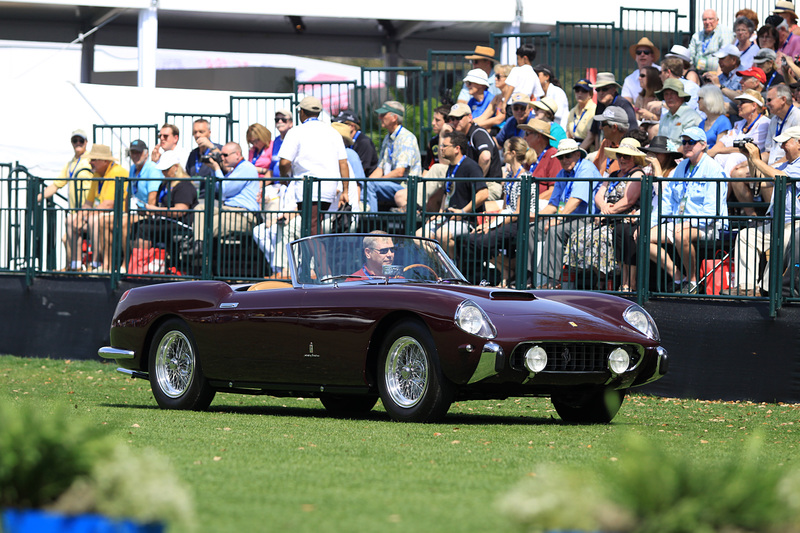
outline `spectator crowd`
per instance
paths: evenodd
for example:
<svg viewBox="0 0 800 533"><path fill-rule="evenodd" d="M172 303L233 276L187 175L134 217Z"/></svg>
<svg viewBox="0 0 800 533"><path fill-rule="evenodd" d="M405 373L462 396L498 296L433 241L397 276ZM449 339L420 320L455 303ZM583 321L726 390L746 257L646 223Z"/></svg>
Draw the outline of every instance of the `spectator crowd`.
<svg viewBox="0 0 800 533"><path fill-rule="evenodd" d="M70 135L74 156L39 196L47 200L68 184L69 212L63 239L67 271L110 271L112 235L122 236L126 255L153 242L153 227L183 227L187 235L182 251L202 257L209 249L205 243L231 233L250 234L276 276L286 276L287 263L282 247L309 227L311 234L349 229L335 213L419 213L424 217L416 235L436 238L469 274L468 258L487 257L498 268L498 284L509 285L521 275L532 288L561 288L563 268L588 269L602 276L617 276L616 290L636 291L636 250L649 248L650 259L670 273L677 291L692 293L702 290L697 258L699 242L716 239L731 214L770 215L775 176L800 177L800 35L793 2L780 0L762 25L753 10L741 9L732 21L721 21L712 9L702 13L702 26L684 47L680 42L662 51L644 34L629 48L630 72L623 80L584 64L586 76L565 88L550 65L537 63L535 46L523 43L516 51L516 65L499 64L494 48L479 45L465 58L472 63L452 101L441 102L432 112L432 138L425 147L406 125L407 106L397 101L385 101L374 111L385 135L374 139L361 130L361 118L350 108L329 117L321 101L311 95L300 100L296 110L278 109L274 114L275 132L257 122L247 128L246 147L233 142L215 144L210 122L202 117L191 124L195 149L182 153L178 126L164 123L154 146L139 138L128 145L130 168L123 168L105 144L88 145L87 134L79 129ZM736 277L728 291L753 297L768 289L757 266L759 256L769 250L770 220L741 231L735 245ZM523 209L529 212L527 273L515 272L519 217ZM800 198L792 184L786 191L785 244L793 237L792 214L800 211ZM649 234L642 234L638 214L645 203L652 215ZM430 179L411 196L406 183L411 176ZM125 195L124 217L112 207L119 194ZM301 177L323 178L308 192ZM644 198L643 178L652 176L655 185ZM534 190L521 191L522 177L533 179ZM84 240L92 243L91 260L86 261Z"/></svg>

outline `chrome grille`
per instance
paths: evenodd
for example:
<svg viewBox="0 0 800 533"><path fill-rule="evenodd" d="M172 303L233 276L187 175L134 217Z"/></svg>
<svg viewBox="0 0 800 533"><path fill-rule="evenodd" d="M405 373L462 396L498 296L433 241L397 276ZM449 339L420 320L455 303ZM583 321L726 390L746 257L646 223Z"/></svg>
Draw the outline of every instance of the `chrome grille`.
<svg viewBox="0 0 800 533"><path fill-rule="evenodd" d="M548 342L546 343L527 343L517 347L512 356L512 368L524 370L524 356L526 351L533 346L540 346L547 352L548 362L543 372L599 372L608 370L608 356L614 349L621 347L627 351L631 357L631 367L635 365L639 358L639 352L634 346L597 343L570 343Z"/></svg>

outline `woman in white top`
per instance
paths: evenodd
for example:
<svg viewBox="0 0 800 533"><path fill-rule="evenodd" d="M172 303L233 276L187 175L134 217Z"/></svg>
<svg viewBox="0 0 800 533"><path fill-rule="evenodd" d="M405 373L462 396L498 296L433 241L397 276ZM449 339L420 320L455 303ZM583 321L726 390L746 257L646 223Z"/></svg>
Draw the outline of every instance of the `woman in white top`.
<svg viewBox="0 0 800 533"><path fill-rule="evenodd" d="M547 97L553 98L558 106L554 121L558 123L566 129L568 116L569 104L565 91L561 88L561 84L555 76L550 66L545 64L540 64L533 68L538 76L541 85Z"/></svg>
<svg viewBox="0 0 800 533"><path fill-rule="evenodd" d="M712 156L723 168L729 177L734 167L746 161L746 157L740 152L739 148L732 146L735 140L750 138L758 146L759 150L764 151L770 121L765 112L765 105L761 93L751 89L746 89L743 93L735 98L739 104L739 114L742 119L734 124L733 129L723 136L718 136L716 144L708 150L708 155Z"/></svg>

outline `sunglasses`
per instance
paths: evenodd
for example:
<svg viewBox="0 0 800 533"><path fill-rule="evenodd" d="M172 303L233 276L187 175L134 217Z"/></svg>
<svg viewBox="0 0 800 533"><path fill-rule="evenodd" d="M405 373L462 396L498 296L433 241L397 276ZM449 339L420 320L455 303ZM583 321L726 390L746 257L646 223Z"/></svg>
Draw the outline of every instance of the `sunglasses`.
<svg viewBox="0 0 800 533"><path fill-rule="evenodd" d="M632 159L633 157L633 156L626 154L618 154L617 157L619 160L628 159Z"/></svg>
<svg viewBox="0 0 800 533"><path fill-rule="evenodd" d="M605 92L609 92L613 90L614 88L611 86L607 86L605 87L600 87L595 89L597 93Z"/></svg>
<svg viewBox="0 0 800 533"><path fill-rule="evenodd" d="M556 156L559 161L564 161L562 160L567 159L572 156L573 152L570 152L570 153L558 155Z"/></svg>
<svg viewBox="0 0 800 533"><path fill-rule="evenodd" d="M646 74L639 74L639 78L646 78Z"/></svg>
<svg viewBox="0 0 800 533"><path fill-rule="evenodd" d="M526 111L528 106L524 105L513 105L512 107L512 111Z"/></svg>
<svg viewBox="0 0 800 533"><path fill-rule="evenodd" d="M456 122L460 121L463 117L449 116L447 117L446 118L447 122Z"/></svg>
<svg viewBox="0 0 800 533"><path fill-rule="evenodd" d="M381 255L385 255L389 253L394 253L396 247L392 246L391 247L387 247L378 249L372 249L377 252Z"/></svg>
<svg viewBox="0 0 800 533"><path fill-rule="evenodd" d="M220 152L221 156L223 157L227 157L233 154L234 153L226 153Z"/></svg>
<svg viewBox="0 0 800 533"><path fill-rule="evenodd" d="M503 79L508 77L501 74L495 74L495 78L499 79Z"/></svg>
<svg viewBox="0 0 800 533"><path fill-rule="evenodd" d="M682 138L681 143L683 146L692 146L696 145L699 141L698 141L691 139L683 139Z"/></svg>
<svg viewBox="0 0 800 533"><path fill-rule="evenodd" d="M641 50L636 50L636 55L648 55L652 54L652 50L648 49L639 49Z"/></svg>
<svg viewBox="0 0 800 533"><path fill-rule="evenodd" d="M171 134L161 134L160 133L159 138L165 139L171 137Z"/></svg>
<svg viewBox="0 0 800 533"><path fill-rule="evenodd" d="M290 120L289 118L281 117L275 117L275 122L278 123L289 122Z"/></svg>
<svg viewBox="0 0 800 533"><path fill-rule="evenodd" d="M74 137L72 138L71 139L71 143L74 144L85 144L86 140L80 137Z"/></svg>

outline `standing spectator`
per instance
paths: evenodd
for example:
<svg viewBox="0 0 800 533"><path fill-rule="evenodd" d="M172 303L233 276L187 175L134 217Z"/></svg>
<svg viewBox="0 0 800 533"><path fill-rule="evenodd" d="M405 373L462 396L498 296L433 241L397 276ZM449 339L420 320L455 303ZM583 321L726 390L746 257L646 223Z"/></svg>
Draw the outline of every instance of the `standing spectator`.
<svg viewBox="0 0 800 533"><path fill-rule="evenodd" d="M86 152L87 148L87 137L83 130L78 129L72 132L70 141L74 152L73 158L65 165L60 174L39 196L39 200L51 198L58 190L69 184L68 195L70 209L74 210L82 206L92 184L91 177L91 166ZM69 262L67 270L74 270ZM82 176L85 180L80 179Z"/></svg>
<svg viewBox="0 0 800 533"><path fill-rule="evenodd" d="M631 103L621 97L618 93L620 87L612 73L608 72L602 72L597 74L596 82L592 86L597 93L597 100L598 104L596 110L595 120L590 129L590 133L581 144L581 147L585 149L601 141L601 133L600 122L597 122L597 115L601 116L607 107L611 106L615 106L621 109L627 116L627 126L629 130L638 127L635 111Z"/></svg>
<svg viewBox="0 0 800 533"><path fill-rule="evenodd" d="M488 130L501 127L506 120L508 106L504 104L502 94L496 94L492 99L489 106L482 116L477 119L476 123L483 128ZM497 90L501 93L505 86L505 82L512 68L512 65L503 65L497 64L494 69L494 77Z"/></svg>
<svg viewBox="0 0 800 533"><path fill-rule="evenodd" d="M209 163L213 168L217 179L216 188L219 194L221 207L225 209L225 213L221 214L220 208L216 204L213 209L212 226L213 238L233 232L251 232L255 224L254 212L259 210L257 199L261 182L255 166L244 158L239 143L230 142L223 146L221 151L222 159L222 167L212 158ZM194 237L194 250L196 254L202 253L202 244L205 237L205 211L202 207L195 210ZM221 217L223 228L219 227L216 223Z"/></svg>
<svg viewBox="0 0 800 533"><path fill-rule="evenodd" d="M758 45L752 39L756 29L752 21L748 17L740 16L735 21L733 27L736 40L735 44L740 52L740 63L742 69L749 69L753 64L753 60L759 49Z"/></svg>
<svg viewBox="0 0 800 533"><path fill-rule="evenodd" d="M663 83L660 76L659 70L654 67L644 67L639 72L639 81L641 89L634 101L634 108L639 122L645 120L656 121L660 119L660 115L648 110L648 106L652 103L657 101L660 106L660 102L656 93L663 88Z"/></svg>
<svg viewBox="0 0 800 533"><path fill-rule="evenodd" d="M451 257L453 256L455 237L459 235L468 234L473 226L474 219L465 218L460 214L477 212L483 205L489 195L485 181L481 180L482 170L476 163L466 155L468 144L466 135L458 131L450 132L443 132L440 147L445 158L452 162L448 167L447 178L477 178L473 181L445 181L439 211L440 215L435 217L415 232L418 237L426 236L434 238L440 242Z"/></svg>
<svg viewBox="0 0 800 533"><path fill-rule="evenodd" d="M680 141L680 137L684 129L694 126L698 126L702 122L702 117L695 111L689 107L686 103L690 99L690 95L684 91L683 85L679 80L673 79L667 79L661 91L657 92L656 95L663 100L668 108L662 113L659 124L659 135L665 136L677 143Z"/></svg>
<svg viewBox="0 0 800 533"><path fill-rule="evenodd" d="M488 78L485 72L480 69L472 69L462 81L466 86L470 95L470 99L468 100L467 104L471 110L473 119L481 117L491 103L492 98L488 88Z"/></svg>
<svg viewBox="0 0 800 533"><path fill-rule="evenodd" d="M556 183L550 181L562 169L558 159L554 157L557 151L550 144L553 138L550 133L551 123L534 118L519 127L525 131L525 139L530 148L534 150L537 155L536 160L531 164L530 169L531 176L536 179L538 196L532 192L532 198L538 197L540 209L548 204Z"/></svg>
<svg viewBox="0 0 800 533"><path fill-rule="evenodd" d="M186 173L193 177L206 177L212 175L213 171L211 167L203 163L203 159L208 157L213 152L218 152L222 145L211 142L211 130L209 121L205 119L201 118L194 121L192 131L193 137L197 145L189 154L185 167ZM203 187L200 191L204 191Z"/></svg>
<svg viewBox="0 0 800 533"><path fill-rule="evenodd" d="M445 125L450 108L449 106L439 106L433 111L433 115L431 125L433 135L428 143L426 154L421 167L428 171L434 164L439 163L439 136L443 126Z"/></svg>
<svg viewBox="0 0 800 533"><path fill-rule="evenodd" d="M490 47L477 45L472 54L465 56L465 59L472 61L472 69L480 69L484 71L489 79L489 90L492 96L501 94L495 84L494 78L491 76L493 67L497 62L495 58L495 50ZM457 99L458 102L467 103L470 97L466 86L462 84L462 88Z"/></svg>
<svg viewBox="0 0 800 533"><path fill-rule="evenodd" d="M350 130L350 137L353 139L352 148L358 155L361 162L361 166L367 176L371 174L377 166L378 162L377 152L371 139L368 135L364 135L360 127L360 120L357 114L350 110L341 110L334 121L346 124Z"/></svg>
<svg viewBox="0 0 800 533"><path fill-rule="evenodd" d="M101 263L90 266L89 270L95 269L110 272L112 265L112 232L115 222L115 216L113 210L117 192L116 178L129 176L128 171L123 168L112 155L110 147L98 144L94 144L89 154L90 162L95 178L103 178L93 182L83 208L91 211L81 213L86 217L88 238L92 242L94 263ZM127 181L120 191L124 198L127 193Z"/></svg>
<svg viewBox="0 0 800 533"><path fill-rule="evenodd" d="M597 106L592 98L594 92L589 79L580 79L573 87L576 103L575 107L570 110L567 120L566 132L568 137L576 140L579 144L582 143L588 134L593 121Z"/></svg>
<svg viewBox="0 0 800 533"><path fill-rule="evenodd" d="M705 240L716 238L716 217L727 217L727 182L707 181L702 179L726 178L726 174L718 163L706 154L707 145L704 131L698 127L684 129L681 139L684 158L677 168L673 176L684 180L664 183L660 197L660 208L654 208L651 220L650 245L650 258L668 273L676 282L680 282L680 291L686 293L696 293L698 288L695 249L692 243L700 239ZM677 269L674 262L662 247L662 243L672 243L680 256L681 268ZM676 216L688 218L671 218Z"/></svg>
<svg viewBox="0 0 800 533"><path fill-rule="evenodd" d="M514 93L509 99L508 105L511 109L511 116L506 120L505 124L495 138L498 146L504 145L505 141L513 137L522 137L524 133L520 126L528 121L534 115L530 110L530 97L521 93Z"/></svg>
<svg viewBox="0 0 800 533"><path fill-rule="evenodd" d="M651 40L646 37L642 37L638 42L629 48L630 55L636 62L637 68L633 71L624 79L621 92L621 96L633 104L641 90L641 87L639 78L641 71L647 67L651 67L658 70L658 62L660 53Z"/></svg>
<svg viewBox="0 0 800 533"><path fill-rule="evenodd" d="M254 123L249 126L246 132L246 141L250 147L247 158L256 168L259 175L268 178L272 177L271 166L272 168L272 143L271 134L267 128L259 123Z"/></svg>
<svg viewBox="0 0 800 533"><path fill-rule="evenodd" d="M375 213L378 209L378 201L395 204L397 210L405 211L408 201L406 188L400 183L409 176L421 176L421 157L417 138L412 132L403 126L404 116L404 108L402 103L395 101L386 101L376 112L383 126L387 131L380 148L378 167L370 174L366 194L369 207ZM468 111L467 105L463 104Z"/></svg>
<svg viewBox="0 0 800 533"><path fill-rule="evenodd" d="M474 124L469 108L464 104L457 103L453 105L448 116L448 121L455 131L459 131L467 136L469 147L467 155L480 165L484 177L493 178L500 178L502 174L502 166L498 149L494 141L487 131Z"/></svg>
<svg viewBox="0 0 800 533"><path fill-rule="evenodd" d="M312 176L318 178L327 178L312 187L311 228L312 235L317 233L320 215L319 211L327 211L337 197L337 182L329 178L341 178L343 182L343 191L339 198L339 208L348 203L349 173L345 148L340 134L329 125L319 120L319 116L322 111L322 105L319 99L308 95L299 104L299 116L301 123L298 127L289 130L279 152L281 177L295 177ZM295 193L298 209L302 210L303 194L302 187L299 182L293 182L289 188Z"/></svg>
<svg viewBox="0 0 800 533"><path fill-rule="evenodd" d="M155 145L151 153L151 159L157 163L163 153L174 150L180 161L184 162L188 159L185 153L177 146L180 138L180 131L178 127L174 125L165 123L160 129L159 136L159 143Z"/></svg>
<svg viewBox="0 0 800 533"><path fill-rule="evenodd" d="M563 128L566 128L569 105L566 93L562 88L560 82L555 76L551 66L544 64L539 64L534 68L546 97L551 98L556 104L556 108L555 117L551 120L558 124Z"/></svg>
<svg viewBox="0 0 800 533"><path fill-rule="evenodd" d="M558 145L558 141L567 138L566 133L560 124L554 120L558 109L558 104L551 98L546 96L532 103L536 118L551 123L550 134L554 137L555 141L554 147Z"/></svg>
<svg viewBox="0 0 800 533"><path fill-rule="evenodd" d="M708 9L702 13L702 19L703 29L695 33L690 40L689 49L692 65L701 72L715 71L718 66L718 58L715 54L725 45L733 41L731 34L727 31L718 27L719 21L717 14L714 10Z"/></svg>
<svg viewBox="0 0 800 533"><path fill-rule="evenodd" d="M517 61L517 66L512 69L506 81L505 87L503 89L503 101L508 102L511 95L518 92L524 94L533 99L539 99L545 95L538 78L532 67L532 64L536 56L536 50L534 45L526 43L520 46L516 51Z"/></svg>
<svg viewBox="0 0 800 533"><path fill-rule="evenodd" d="M592 179L599 182L602 178L595 167L585 159L586 154L574 139L564 139L559 143L557 152L553 157L559 160L562 170L557 174L556 178L572 178L572 180L557 181L548 205L539 212L539 220L537 224L532 225L529 231L529 248L532 252L528 270L533 271L534 259L539 241L543 241L542 251L538 260L538 267L539 280L534 282L541 288L560 288L560 279L563 267L564 247L571 234L578 230L584 223L582 219L562 216L586 214L591 211L591 192L593 188Z"/></svg>
<svg viewBox="0 0 800 533"><path fill-rule="evenodd" d="M731 293L746 296L759 296L758 270L759 258L770 250L773 224L778 223L778 220L768 220L754 227L746 228L739 232L735 248L736 252L736 289L732 289ZM765 184L771 189L775 176L788 176L793 179L800 178L800 127L787 128L781 135L776 136L773 141L780 144L786 155L786 161L775 165L768 165L760 156L758 148L753 143L747 143L742 150L747 153L749 170L748 175L754 176L758 170L766 179ZM800 213L800 190L796 182L787 184L785 194L784 235L784 248L788 246L794 234L792 226L793 216ZM774 198L771 198L768 214L774 219ZM768 282L768 275L764 281ZM764 289L769 290L768 286Z"/></svg>
<svg viewBox="0 0 800 533"><path fill-rule="evenodd" d="M291 111L287 109L280 109L275 112L274 120L278 134L274 139L272 143L272 155L271 176L277 178L281 176L280 169L280 160L278 154L286 135L293 126L293 120Z"/></svg>
<svg viewBox="0 0 800 533"><path fill-rule="evenodd" d="M709 84L702 87L699 92L699 96L700 110L705 114L706 118L701 122L700 126L706 133L708 145L713 147L716 143L718 137L723 135L732 129L732 125L730 120L725 113L725 104L722 92L718 87Z"/></svg>

